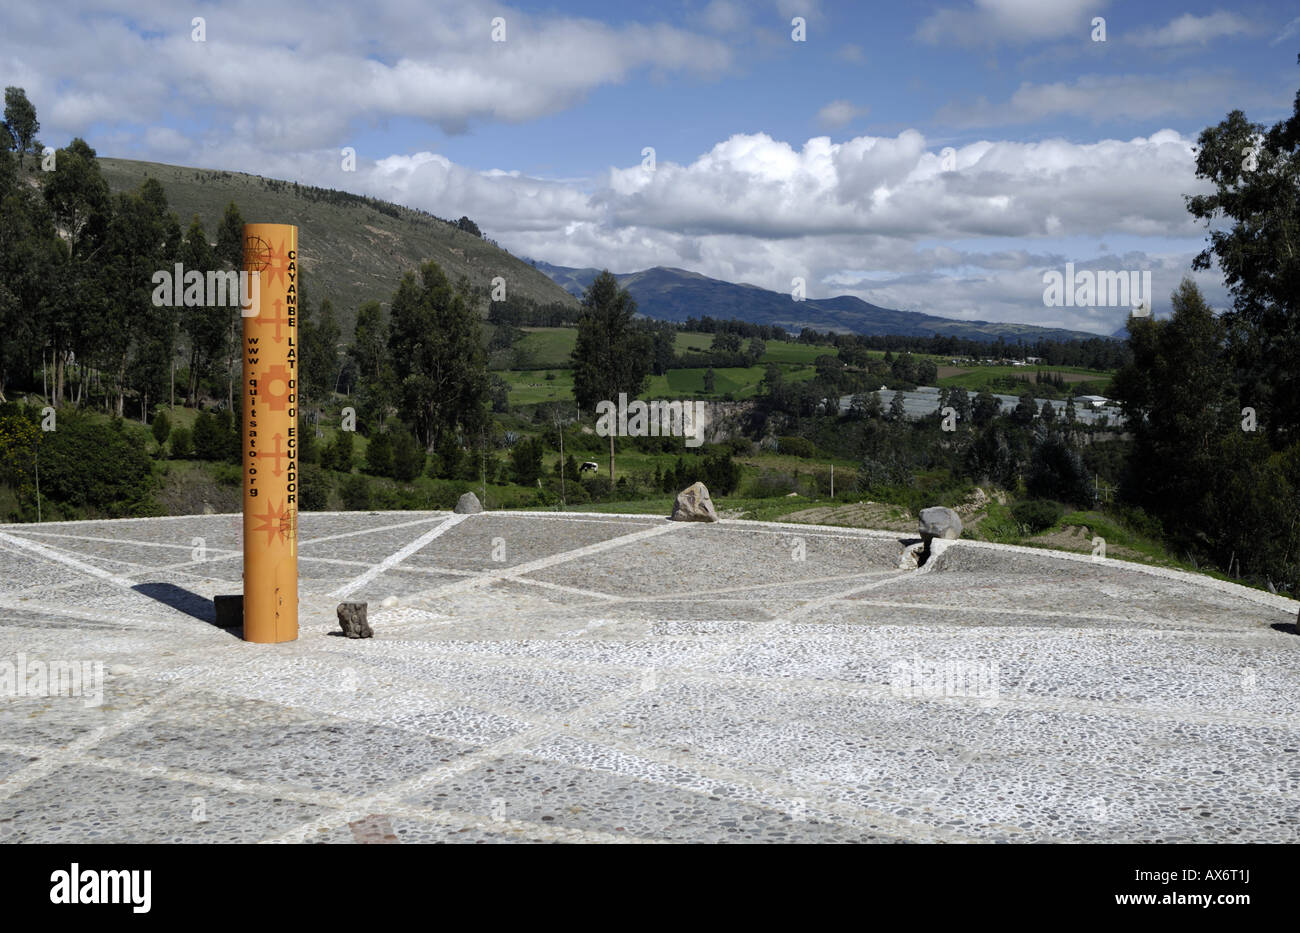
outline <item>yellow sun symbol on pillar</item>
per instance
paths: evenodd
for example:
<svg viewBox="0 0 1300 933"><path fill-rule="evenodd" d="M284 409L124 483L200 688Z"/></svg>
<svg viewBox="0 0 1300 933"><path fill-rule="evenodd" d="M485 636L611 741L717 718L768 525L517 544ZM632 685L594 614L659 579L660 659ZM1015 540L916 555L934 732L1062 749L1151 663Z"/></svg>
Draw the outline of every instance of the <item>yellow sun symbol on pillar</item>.
<svg viewBox="0 0 1300 933"><path fill-rule="evenodd" d="M267 545L273 543L277 534L283 539L291 538L294 524L293 517L293 511L287 509L280 505L274 505L268 499L266 512L253 515L262 523L254 528L254 532L266 532L268 536Z"/></svg>

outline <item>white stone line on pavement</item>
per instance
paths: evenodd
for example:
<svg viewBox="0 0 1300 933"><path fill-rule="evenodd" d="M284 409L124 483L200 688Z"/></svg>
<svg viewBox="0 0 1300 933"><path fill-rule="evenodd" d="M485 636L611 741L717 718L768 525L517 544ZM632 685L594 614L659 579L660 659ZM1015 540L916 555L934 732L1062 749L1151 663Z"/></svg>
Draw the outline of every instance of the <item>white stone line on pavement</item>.
<svg viewBox="0 0 1300 933"><path fill-rule="evenodd" d="M273 782L261 783L213 772L198 772L166 765L144 764L112 756L95 755L82 760L79 764L141 777L155 777L166 781L184 782L219 790L262 797L286 799L331 810L345 809L356 798L338 792L310 789L287 782ZM493 826L525 832L545 838L594 843L605 842L646 842L650 840L570 827L552 827L544 822L512 819L492 822ZM454 826L471 825L482 821L485 817L450 809L404 804L388 809L384 815Z"/></svg>
<svg viewBox="0 0 1300 933"><path fill-rule="evenodd" d="M0 609L29 612L119 625L124 630L139 628L154 631L176 631L176 624L185 618L192 619L186 612L165 607L175 615L149 618L126 614L120 611L110 613L53 605L10 597L0 596ZM146 603L156 603L160 606L166 605L138 593ZM203 628L214 628L206 623Z"/></svg>
<svg viewBox="0 0 1300 933"><path fill-rule="evenodd" d="M161 568L155 565L145 564L127 559L100 554L88 554L61 548L56 550L74 560L81 560L89 565L92 560L119 566L123 568L119 576L125 579L136 576L157 574L168 568ZM64 586L66 584L47 584L20 590L9 590L8 593L29 592L38 591L44 587ZM192 561L173 566L182 567L199 562ZM11 552L15 549L0 546L0 551Z"/></svg>
<svg viewBox="0 0 1300 933"><path fill-rule="evenodd" d="M418 576L446 575L467 578L472 578L500 572L448 567L443 565L401 565L388 568L394 573ZM517 578L509 582L568 592L578 595L606 600L618 601L624 598L596 591L526 578ZM305 558L300 555L299 561L313 561L344 566L371 567L372 563L335 558ZM320 597L328 599L330 594L321 593ZM315 582L309 579L308 583Z"/></svg>
<svg viewBox="0 0 1300 933"><path fill-rule="evenodd" d="M984 605L970 605L958 603L928 603L873 599L852 600L849 604L888 608L901 608L937 612L965 612L999 614L1048 618L1068 618L1093 619L1131 624L1137 621L1130 617L1114 615L1084 609L1072 611L1060 610L1047 610Z"/></svg>
<svg viewBox="0 0 1300 933"><path fill-rule="evenodd" d="M810 811L823 811L825 816L863 826L876 823L882 835L923 842L969 843L979 841L950 828L894 815L886 811L847 802L815 786L799 786L770 776L751 773L734 764L725 764L704 759L687 750L670 752L637 744L630 737L578 728L567 736L623 755L680 770L705 782L749 789L751 794L735 798L775 812L790 812L796 801L803 801ZM638 779L649 783L707 796L712 793L708 787L648 776L638 776L573 759L553 757L530 749L526 754L539 760L560 763L580 769ZM903 806L909 802L882 793L888 802Z"/></svg>
<svg viewBox="0 0 1300 933"><path fill-rule="evenodd" d="M467 514L453 514L435 527L373 566L369 570L328 594L330 598L345 598L389 569L395 567L408 557L468 518Z"/></svg>
<svg viewBox="0 0 1300 933"><path fill-rule="evenodd" d="M300 557L302 547L325 542L366 535L425 524L431 522L444 520L452 513L440 512L424 518L391 524L378 524L372 527L334 534L310 539L300 540L299 547ZM309 516L332 514L347 514L354 515L358 513L325 513L311 512L301 514Z"/></svg>
<svg viewBox="0 0 1300 933"><path fill-rule="evenodd" d="M945 775L934 784L921 790L920 803L927 806L934 805L971 765L976 756L986 748L995 728L1008 714L1018 708L1009 701L1014 698L1010 695L1004 699L1000 694L996 703L998 710L993 722L988 728L976 732L974 741L964 737L962 742L956 743L965 749L952 767L945 770ZM1043 657L1040 652L1034 656L1026 668L1023 676L1014 689L1015 699L1024 696L1038 668L1042 665Z"/></svg>
<svg viewBox="0 0 1300 933"><path fill-rule="evenodd" d="M1001 544L963 539L948 542L956 547L1005 552L1085 563L1166 578L1181 583L1214 590L1238 598L1242 598L1287 612L1294 616L1300 608L1300 601L1280 595L1275 595L1232 582L1194 573L1113 558L1095 559L1088 553L1079 553L1052 549Z"/></svg>
<svg viewBox="0 0 1300 933"><path fill-rule="evenodd" d="M521 584L559 592L564 592L599 600L606 603L621 602L625 598L611 594L525 577L517 577L507 581L514 584ZM573 604L565 604L566 608Z"/></svg>
<svg viewBox="0 0 1300 933"><path fill-rule="evenodd" d="M1058 712L1125 716L1149 721L1180 721L1216 725L1250 725L1297 729L1300 720L1269 722L1253 717L1198 712L1164 704L1155 709L1059 698L1022 696L1000 698L998 702L1018 710L1031 709ZM680 682L756 688L774 692L805 694L811 692L832 696L850 696L868 699L894 699L888 688L851 682L757 677L740 674L721 674L681 668L672 662L656 668L667 679ZM638 676L645 666L580 661L558 661L511 655L475 655L456 651L454 645L444 650L427 644L420 649L421 657L441 657L487 669L494 667L517 669L557 670ZM373 723L438 738L462 742L475 741L462 733L412 727L388 722L363 710L350 710L342 718ZM385 670L383 676L398 683L409 683L415 692L454 704L466 699L453 688L439 689L403 673ZM473 707L499 717L524 722L536 715L534 711L474 701ZM939 704L961 708L983 703L962 697L924 697L899 701L920 706ZM608 745L620 734L574 729L571 723L564 734ZM329 663L344 666L353 657L344 652L330 652ZM688 771L700 769L683 764L679 758L669 759ZM339 715L337 710L321 707L319 711L329 715ZM808 792L785 794L810 800ZM1277 789L1251 784L1263 791L1278 793ZM1201 784L1194 776L1183 783Z"/></svg>
<svg viewBox="0 0 1300 933"><path fill-rule="evenodd" d="M136 582L79 560L61 550L0 531L0 540L49 560L62 564L80 572L109 582L125 588L130 589Z"/></svg>
<svg viewBox="0 0 1300 933"><path fill-rule="evenodd" d="M17 530L49 526L68 527L82 525L97 525L136 522L150 522L207 519L225 517L240 519L241 513L203 513L197 514L133 517L110 519L61 520L56 522L31 523L27 522L0 524L0 530L8 529Z"/></svg>
<svg viewBox="0 0 1300 933"><path fill-rule="evenodd" d="M102 741L120 734L136 725L153 714L155 706L165 707L172 696L183 692L184 687L176 686L145 702L140 707L123 713L107 726L98 727L62 746L38 760L6 776L0 777L0 800L4 800L35 782L48 776L64 766L81 763L83 755Z"/></svg>
<svg viewBox="0 0 1300 933"><path fill-rule="evenodd" d="M108 755L91 755L68 763L127 775L187 784L256 797L279 798L332 810L346 808L356 798L336 792L310 789L287 782L257 782L219 773L195 771L168 765L148 764ZM626 834L609 833L574 827L556 827L544 822L513 819L499 821L464 811L406 804L389 809L384 815L450 826L484 828L495 832L514 831L551 841L595 843L652 844L658 840ZM58 754L61 748L0 743L0 751L35 758L43 758Z"/></svg>
<svg viewBox="0 0 1300 933"><path fill-rule="evenodd" d="M568 725L575 718L595 714L607 707L612 707L640 693L639 685L614 692L580 709L563 713L550 713L533 717L534 724L525 730L476 750L421 774L380 790L357 801L350 807L332 815L332 825L339 825L359 819L370 813L381 812L402 805L403 798L428 789L500 756L519 752L535 742L552 735ZM291 842L310 837L313 829L320 821L313 821L267 837L262 842Z"/></svg>
<svg viewBox="0 0 1300 933"><path fill-rule="evenodd" d="M199 568L206 564L219 562L242 557L242 552L226 552L219 549L208 549L208 552L202 560L193 560L153 567L146 567L142 570L128 572L118 575L129 581L133 576L156 575L172 573L221 584L238 585L233 582L209 577L197 572L188 572L185 568ZM41 584L5 591L6 595L15 596L22 594L46 595L73 587L84 585L85 581L77 579L51 584ZM98 559L114 562L112 558L102 557ZM132 585L149 581L135 580Z"/></svg>
<svg viewBox="0 0 1300 933"><path fill-rule="evenodd" d="M714 587L702 592L686 594L680 597L694 603L726 602L731 600L713 598L721 594L742 593L766 589L792 588L825 583L832 583L863 578L888 576L891 580L899 578L899 571L895 569L875 569L828 576L786 581L774 581L725 587ZM627 603L650 602L662 603L671 599L661 593L625 595L610 598ZM814 598L810 596L773 594L767 598L799 600ZM585 604L574 604L572 608L585 608Z"/></svg>
<svg viewBox="0 0 1300 933"><path fill-rule="evenodd" d="M148 541L140 541L129 539L100 537L96 536L63 534L44 530L42 526L26 527L14 530L28 534L37 535L43 538L49 537L79 541L89 541L107 543L119 546L133 546L184 550L188 551L193 550L193 545L189 544ZM225 550L213 547L209 550Z"/></svg>
<svg viewBox="0 0 1300 933"><path fill-rule="evenodd" d="M383 816L426 822L461 829L474 829L496 835L512 833L526 834L540 841L579 844L597 844L648 845L663 844L661 840L625 834L514 819L500 819L455 809L439 809L395 802L384 805ZM321 834L357 821L353 818L342 823L321 821L324 825L293 831L293 835L263 839L260 844L284 844L305 843L317 840Z"/></svg>
<svg viewBox="0 0 1300 933"><path fill-rule="evenodd" d="M660 523L668 522L668 517L662 514L637 513L595 512L569 511L563 512L501 509L482 513L491 516L541 518L560 520L591 519L604 519L608 524L653 522Z"/></svg>
<svg viewBox="0 0 1300 933"><path fill-rule="evenodd" d="M764 525L776 525L780 530L769 530L765 528L750 529L744 525L731 524L727 526L729 531L740 530L753 535L788 537L823 538L843 540L874 541L890 540L896 543L906 540L919 540L919 535L907 532L891 532L887 530L840 528L836 531L825 530L827 526L793 524L789 523L763 522Z"/></svg>
<svg viewBox="0 0 1300 933"><path fill-rule="evenodd" d="M418 601L434 599L500 581L511 581L523 575L620 547L644 539L672 532L682 523L666 523L574 549L565 551L499 570L482 571L477 576L446 584L430 590L408 595L405 600L408 605Z"/></svg>
<svg viewBox="0 0 1300 933"><path fill-rule="evenodd" d="M368 813L382 812L378 809L407 795L427 789L466 771L491 758L518 752L547 737L560 733L572 723L584 721L645 693L639 681L626 688L616 690L579 708L559 713L547 713L535 718L531 727L495 743L485 746L454 761L443 764L400 784L376 793L343 814L347 823L363 817ZM517 572L526 567L534 570L599 551L673 530L673 524L661 526L546 558L513 568ZM277 834L263 841L282 841L296 838L309 831L308 827L300 826L286 832ZM706 658L735 650L753 639L743 638L721 650L697 652ZM881 579L836 595L843 596L873 588L890 581ZM815 601L790 614L796 616L816 609L821 601ZM900 575L916 571L897 571ZM760 631L768 626L759 626Z"/></svg>

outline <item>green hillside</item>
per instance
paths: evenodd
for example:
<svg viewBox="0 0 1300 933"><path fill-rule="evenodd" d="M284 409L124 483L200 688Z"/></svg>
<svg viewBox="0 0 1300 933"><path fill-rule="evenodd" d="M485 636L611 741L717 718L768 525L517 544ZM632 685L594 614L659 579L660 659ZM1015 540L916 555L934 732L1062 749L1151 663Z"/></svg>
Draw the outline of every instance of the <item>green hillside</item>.
<svg viewBox="0 0 1300 933"><path fill-rule="evenodd" d="M274 222L298 224L302 262L311 301L330 297L346 334L350 332L357 305L372 298L387 304L403 273L432 258L455 281L464 274L473 286L489 290L493 276L505 277L508 293L543 303L577 304L576 299L533 266L484 240L428 214L384 202L367 203L362 199L341 194L332 200L312 199L309 189L255 175L199 169L123 159L100 158L101 171L113 192L136 189L148 176L159 179L184 228L197 213L212 241L227 203L235 200L246 222Z"/></svg>

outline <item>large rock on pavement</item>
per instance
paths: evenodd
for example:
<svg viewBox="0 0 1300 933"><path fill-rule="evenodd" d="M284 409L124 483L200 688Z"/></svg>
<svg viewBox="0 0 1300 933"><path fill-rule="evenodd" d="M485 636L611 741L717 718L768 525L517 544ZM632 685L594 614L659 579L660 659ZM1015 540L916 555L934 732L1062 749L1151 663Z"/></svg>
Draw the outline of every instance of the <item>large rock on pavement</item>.
<svg viewBox="0 0 1300 933"><path fill-rule="evenodd" d="M482 506L476 495L471 492L465 492L459 499L453 511L458 514L476 514L483 511Z"/></svg>
<svg viewBox="0 0 1300 933"><path fill-rule="evenodd" d="M677 495L671 517L672 521L694 521L715 522L719 520L707 488L702 482L695 482Z"/></svg>
<svg viewBox="0 0 1300 933"><path fill-rule="evenodd" d="M944 507L930 507L921 510L919 514L918 531L923 540L927 542L934 538L955 539L960 537L963 527L961 520L957 512L952 509Z"/></svg>

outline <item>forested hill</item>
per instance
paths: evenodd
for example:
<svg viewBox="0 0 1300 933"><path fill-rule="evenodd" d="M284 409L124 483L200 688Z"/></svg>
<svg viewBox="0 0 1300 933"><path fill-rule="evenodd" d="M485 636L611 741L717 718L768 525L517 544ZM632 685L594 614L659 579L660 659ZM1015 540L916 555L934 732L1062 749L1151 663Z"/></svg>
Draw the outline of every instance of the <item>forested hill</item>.
<svg viewBox="0 0 1300 933"><path fill-rule="evenodd" d="M184 230L195 213L200 217L210 240L214 241L225 206L233 199L246 222L292 223L299 226L300 248L309 290L315 299L330 297L345 333L350 333L358 304L370 299L388 303L403 273L432 258L454 283L463 274L473 286L488 290L493 276L504 276L512 294L543 304L557 302L576 307L576 299L541 272L491 242L431 214L374 199L236 172L216 171L113 158L99 158L102 174L113 192L137 189L147 176L158 179Z"/></svg>

